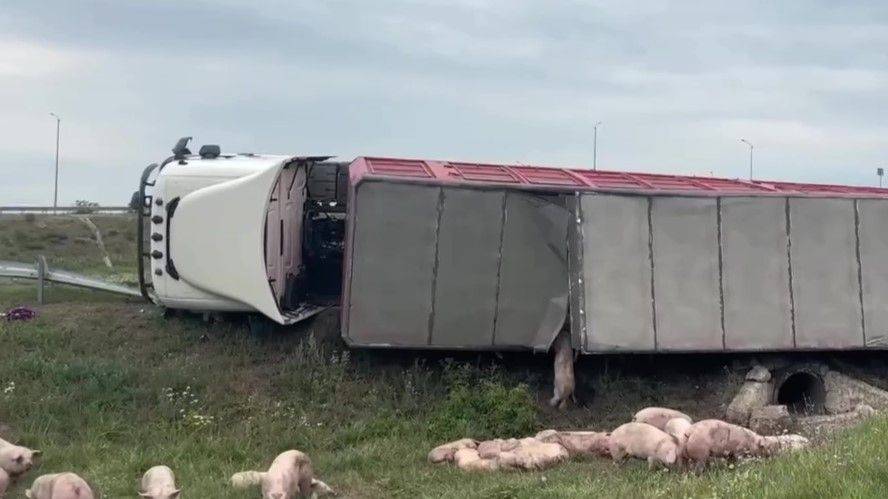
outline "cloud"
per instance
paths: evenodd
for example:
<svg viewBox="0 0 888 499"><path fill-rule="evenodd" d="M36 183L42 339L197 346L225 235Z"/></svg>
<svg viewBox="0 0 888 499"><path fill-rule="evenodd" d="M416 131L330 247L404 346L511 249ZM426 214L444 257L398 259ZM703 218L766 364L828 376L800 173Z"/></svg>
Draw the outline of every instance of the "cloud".
<svg viewBox="0 0 888 499"><path fill-rule="evenodd" d="M177 136L194 134L199 142L220 143L226 151L332 153L344 158L374 154L589 166L593 123L600 120L599 164L608 168L744 176L747 150L738 141L740 135L756 142L757 170L770 178L845 183L873 183L875 166L883 165L888 139L884 117L888 92L888 6L882 2L845 4L823 1L794 4L767 2L566 1L562 2L409 0L390 2L196 1L6 0L0 10L0 172L0 198L9 203L41 203L48 197L42 183L54 150L54 111L62 116L62 200L89 198L109 205L126 202L143 165L164 157Z"/></svg>

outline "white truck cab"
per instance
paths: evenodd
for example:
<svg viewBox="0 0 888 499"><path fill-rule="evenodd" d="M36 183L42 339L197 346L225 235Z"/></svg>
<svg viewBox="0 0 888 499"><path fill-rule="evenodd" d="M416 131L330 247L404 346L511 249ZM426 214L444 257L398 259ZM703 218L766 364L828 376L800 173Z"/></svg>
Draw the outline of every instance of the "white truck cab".
<svg viewBox="0 0 888 499"><path fill-rule="evenodd" d="M258 312L280 324L292 323L324 309L321 303L310 304L292 288L303 276L303 231L309 172L328 157L239 154L220 154L218 146L203 146L199 154L190 154L187 137L179 141L172 156L159 165L150 165L144 172L140 189L141 215L139 223L140 259L140 287L147 298L164 307L197 311Z"/></svg>

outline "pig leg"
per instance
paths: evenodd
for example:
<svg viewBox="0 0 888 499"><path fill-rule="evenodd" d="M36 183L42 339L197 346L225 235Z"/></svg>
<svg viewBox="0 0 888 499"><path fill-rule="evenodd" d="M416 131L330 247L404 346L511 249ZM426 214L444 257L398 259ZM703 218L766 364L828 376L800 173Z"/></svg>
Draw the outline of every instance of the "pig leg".
<svg viewBox="0 0 888 499"><path fill-rule="evenodd" d="M557 407L562 410L566 408L569 400L573 398L575 387L575 381L573 359L573 349L571 348L570 333L566 330L562 330L554 342L553 349L555 353L554 364L554 391L553 396L549 403L553 407Z"/></svg>

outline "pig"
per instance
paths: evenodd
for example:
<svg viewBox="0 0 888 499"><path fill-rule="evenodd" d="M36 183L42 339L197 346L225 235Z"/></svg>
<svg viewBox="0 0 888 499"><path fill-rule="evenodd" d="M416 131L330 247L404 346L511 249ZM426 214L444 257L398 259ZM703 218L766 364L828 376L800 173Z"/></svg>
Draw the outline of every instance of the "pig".
<svg viewBox="0 0 888 499"><path fill-rule="evenodd" d="M665 430L665 425L670 419L681 418L689 422L693 422L689 416L679 411L673 409L660 407L649 407L641 410L636 413L633 418L633 422L642 423L646 423L661 430Z"/></svg>
<svg viewBox="0 0 888 499"><path fill-rule="evenodd" d="M554 386L553 397L549 400L549 405L562 410L566 408L569 401L574 399L575 381L573 360L574 354L571 344L569 331L563 330L559 334L554 343L553 348L555 353L554 366Z"/></svg>
<svg viewBox="0 0 888 499"><path fill-rule="evenodd" d="M696 464L697 469L702 469L711 458L725 458L732 459L744 457L760 457L774 454L785 448L806 445L807 439L799 436L763 437L746 428L719 420L710 419L694 423L688 431L688 436L685 452L688 458Z"/></svg>
<svg viewBox="0 0 888 499"><path fill-rule="evenodd" d="M254 485L261 485L263 499L290 499L300 497L312 497L323 494L332 494L333 490L323 482L314 478L314 474L311 462L307 455L297 450L289 450L277 455L267 472L249 471L236 473L231 478L231 485L236 488L247 488Z"/></svg>
<svg viewBox="0 0 888 499"><path fill-rule="evenodd" d="M94 499L95 495L90 487L84 479L73 473L62 473L42 475L36 479L25 493L26 497L33 499Z"/></svg>
<svg viewBox="0 0 888 499"><path fill-rule="evenodd" d="M582 431L567 431L545 430L538 433L534 438L542 442L561 444L568 452L571 457L575 456L592 457L605 457L610 455L609 446L610 434L606 432Z"/></svg>
<svg viewBox="0 0 888 499"><path fill-rule="evenodd" d="M762 436L763 447L767 450L767 455L772 455L784 452L789 452L799 450L808 447L810 442L807 438L800 435L792 434L775 436Z"/></svg>
<svg viewBox="0 0 888 499"><path fill-rule="evenodd" d="M455 454L458 450L466 448L470 449L474 449L478 447L478 441L472 439L466 438L440 445L428 453L428 461L434 464L448 462L452 462Z"/></svg>
<svg viewBox="0 0 888 499"><path fill-rule="evenodd" d="M653 469L659 464L668 468L674 466L678 460L678 447L673 437L661 430L649 424L636 422L631 422L622 425L610 433L609 451L613 460L617 462L622 461L627 455L647 460L649 467Z"/></svg>
<svg viewBox="0 0 888 499"><path fill-rule="evenodd" d="M10 478L7 472L0 467L0 499L4 498L10 483Z"/></svg>
<svg viewBox="0 0 888 499"><path fill-rule="evenodd" d="M501 467L525 470L542 470L567 460L569 457L569 453L561 444L541 442L533 438L526 438L521 440L519 445L512 450L501 452L497 461Z"/></svg>
<svg viewBox="0 0 888 499"><path fill-rule="evenodd" d="M477 449L469 448L461 448L454 453L453 461L460 470L467 471L494 471L498 469L498 456L491 458L482 458Z"/></svg>
<svg viewBox="0 0 888 499"><path fill-rule="evenodd" d="M15 445L0 438L0 466L9 476L11 481L15 481L22 475L30 470L34 465L36 460L42 453L38 450L33 450L26 447Z"/></svg>
<svg viewBox="0 0 888 499"><path fill-rule="evenodd" d="M677 464L684 468L687 461L686 448L688 435L691 425L689 421L683 418L672 418L664 426L664 431L674 439L677 445L678 451L678 455Z"/></svg>
<svg viewBox="0 0 888 499"><path fill-rule="evenodd" d="M175 486L175 477L173 472L169 467L160 465L150 468L143 476L141 483L140 497L155 499L176 499L180 496L181 490Z"/></svg>
<svg viewBox="0 0 888 499"><path fill-rule="evenodd" d="M479 456L483 459L496 459L502 452L512 450L520 445L520 441L516 439L513 438L505 440L501 439L496 439L482 442L478 444L477 449Z"/></svg>

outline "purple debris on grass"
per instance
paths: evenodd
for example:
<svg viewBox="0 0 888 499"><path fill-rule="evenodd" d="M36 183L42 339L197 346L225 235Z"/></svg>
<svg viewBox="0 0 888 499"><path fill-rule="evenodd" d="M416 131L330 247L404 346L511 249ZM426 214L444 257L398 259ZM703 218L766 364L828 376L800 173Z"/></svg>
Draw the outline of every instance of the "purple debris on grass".
<svg viewBox="0 0 888 499"><path fill-rule="evenodd" d="M8 311L5 315L7 321L13 321L18 320L25 321L30 320L36 317L37 312L29 308L25 307L15 307Z"/></svg>

